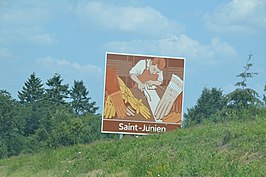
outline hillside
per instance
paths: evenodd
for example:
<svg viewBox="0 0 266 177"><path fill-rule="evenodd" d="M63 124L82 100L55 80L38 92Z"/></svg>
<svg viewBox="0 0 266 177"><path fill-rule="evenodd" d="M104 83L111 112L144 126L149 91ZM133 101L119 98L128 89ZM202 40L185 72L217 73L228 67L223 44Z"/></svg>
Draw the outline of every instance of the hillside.
<svg viewBox="0 0 266 177"><path fill-rule="evenodd" d="M221 124L207 124L188 129L181 129L160 135L135 137L130 136L124 137L121 141L97 142L87 145L81 145L49 151L33 155L23 155L6 159L0 160L0 176L18 177L27 176L41 177L42 176L75 176L79 177L86 176L153 176L264 176L266 172L266 124L265 119L257 119L257 120L241 122L229 122Z"/></svg>

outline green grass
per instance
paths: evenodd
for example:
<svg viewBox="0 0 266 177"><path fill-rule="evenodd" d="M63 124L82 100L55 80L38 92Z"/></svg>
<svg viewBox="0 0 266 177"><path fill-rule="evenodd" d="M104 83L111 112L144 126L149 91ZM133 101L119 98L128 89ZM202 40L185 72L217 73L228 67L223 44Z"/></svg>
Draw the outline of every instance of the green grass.
<svg viewBox="0 0 266 177"><path fill-rule="evenodd" d="M126 137L119 141L97 142L87 145L80 145L48 151L33 155L24 155L0 160L0 176L17 177L29 176L36 177L68 176L72 177L95 176L119 176L123 177L130 176L193 176L223 176L227 177L232 176L257 176L265 176L266 172L266 123L265 119L256 119L256 120L241 122L229 122L221 124L206 124L187 129L179 129L165 134L157 135L134 137Z"/></svg>

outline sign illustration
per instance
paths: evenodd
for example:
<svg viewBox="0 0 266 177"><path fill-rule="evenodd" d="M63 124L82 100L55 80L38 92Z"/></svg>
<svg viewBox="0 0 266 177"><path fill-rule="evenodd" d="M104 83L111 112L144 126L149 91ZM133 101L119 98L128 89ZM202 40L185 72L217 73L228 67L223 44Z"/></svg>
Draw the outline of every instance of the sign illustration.
<svg viewBox="0 0 266 177"><path fill-rule="evenodd" d="M182 58L177 58L153 56L148 56L128 54L110 53L106 53L106 65L104 98L104 102L102 122L102 132L107 133L149 134L164 132L181 127L184 83L184 70L185 60Z"/></svg>

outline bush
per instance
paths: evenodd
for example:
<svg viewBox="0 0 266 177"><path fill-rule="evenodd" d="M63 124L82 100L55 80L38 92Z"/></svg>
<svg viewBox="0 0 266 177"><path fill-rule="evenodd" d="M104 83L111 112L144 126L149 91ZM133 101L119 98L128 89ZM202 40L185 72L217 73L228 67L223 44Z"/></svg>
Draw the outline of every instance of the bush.
<svg viewBox="0 0 266 177"><path fill-rule="evenodd" d="M8 149L6 143L3 139L0 139L0 159L4 158L8 156Z"/></svg>
<svg viewBox="0 0 266 177"><path fill-rule="evenodd" d="M221 110L226 106L226 101L223 94L221 89L213 88L207 89L209 88L204 88L201 95L197 101L196 105L188 110L188 113L184 115L185 121L185 127L191 126L193 125L202 123L204 120L214 114L215 114Z"/></svg>
<svg viewBox="0 0 266 177"><path fill-rule="evenodd" d="M210 117L206 118L206 119L211 121L215 123L229 121L233 120L236 121L240 121L238 120L244 121L255 120L258 115L259 115L260 109L254 107L246 108L241 109L241 110L229 108L228 107L224 107L222 110L216 113L211 115Z"/></svg>

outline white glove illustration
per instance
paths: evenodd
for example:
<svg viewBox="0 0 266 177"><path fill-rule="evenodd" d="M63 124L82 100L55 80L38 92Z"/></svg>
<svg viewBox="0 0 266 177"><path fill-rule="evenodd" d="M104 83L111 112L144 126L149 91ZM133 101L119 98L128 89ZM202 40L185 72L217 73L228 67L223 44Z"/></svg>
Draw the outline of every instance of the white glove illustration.
<svg viewBox="0 0 266 177"><path fill-rule="evenodd" d="M161 99L157 106L154 114L156 119L161 119L169 114L170 111L175 101L178 96L183 90L183 82L177 75L173 74L164 94Z"/></svg>

